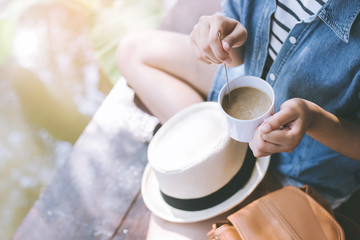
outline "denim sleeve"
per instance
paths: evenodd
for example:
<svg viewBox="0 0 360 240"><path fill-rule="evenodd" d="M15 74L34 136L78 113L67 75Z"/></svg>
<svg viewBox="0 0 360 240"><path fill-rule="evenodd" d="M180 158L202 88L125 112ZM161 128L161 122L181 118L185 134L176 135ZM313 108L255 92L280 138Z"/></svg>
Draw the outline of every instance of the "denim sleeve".
<svg viewBox="0 0 360 240"><path fill-rule="evenodd" d="M359 120L360 122L360 109L359 107L356 113L356 117L358 121ZM360 106L360 89L359 92L357 94L358 106ZM359 84L360 86L360 83Z"/></svg>
<svg viewBox="0 0 360 240"><path fill-rule="evenodd" d="M238 8L239 9L240 2L238 1L240 0L223 0L222 3L222 11L224 15L224 16L232 18L238 20L240 19Z"/></svg>

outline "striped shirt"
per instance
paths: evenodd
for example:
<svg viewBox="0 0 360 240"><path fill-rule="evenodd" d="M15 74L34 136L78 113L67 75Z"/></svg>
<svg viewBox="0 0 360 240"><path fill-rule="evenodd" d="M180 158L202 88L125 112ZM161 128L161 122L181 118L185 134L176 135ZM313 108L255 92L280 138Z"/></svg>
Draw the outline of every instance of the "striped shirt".
<svg viewBox="0 0 360 240"><path fill-rule="evenodd" d="M271 31L269 49L269 54L273 61L275 59L288 35L292 28L303 19L316 14L327 1L328 0L277 0L277 6L274 15L272 16Z"/></svg>

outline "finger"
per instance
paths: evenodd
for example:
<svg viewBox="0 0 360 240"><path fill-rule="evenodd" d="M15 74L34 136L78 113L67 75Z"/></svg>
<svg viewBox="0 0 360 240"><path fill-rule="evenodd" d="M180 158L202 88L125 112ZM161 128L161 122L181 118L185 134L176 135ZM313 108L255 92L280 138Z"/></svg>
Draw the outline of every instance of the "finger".
<svg viewBox="0 0 360 240"><path fill-rule="evenodd" d="M231 50L231 48L228 42L227 42L223 40L222 41L222 45L223 49L227 52Z"/></svg>
<svg viewBox="0 0 360 240"><path fill-rule="evenodd" d="M212 59L207 56L203 56L201 60L204 62L208 62L210 64L214 63Z"/></svg>
<svg viewBox="0 0 360 240"><path fill-rule="evenodd" d="M262 136L263 140L270 142L274 144L280 145L284 145L288 142L288 138L287 137L289 129L287 128L283 128L285 129L274 130L268 133L263 133Z"/></svg>
<svg viewBox="0 0 360 240"><path fill-rule="evenodd" d="M223 41L222 42L222 46L225 51L228 52L232 49L231 48L227 42ZM224 61L225 63L230 64L232 63L232 57L231 59L230 54L228 54L228 56Z"/></svg>
<svg viewBox="0 0 360 240"><path fill-rule="evenodd" d="M261 157L268 156L279 151L279 147L276 145L265 141L261 141L261 142L251 140L249 143L249 146L253 152L253 155L256 157Z"/></svg>
<svg viewBox="0 0 360 240"><path fill-rule="evenodd" d="M202 62L209 65L210 64L213 62L207 60L202 57L199 51L199 49L194 38L195 38L194 35L197 34L193 32L191 35L190 39L191 43L191 46L193 50L195 53L196 58Z"/></svg>
<svg viewBox="0 0 360 240"><path fill-rule="evenodd" d="M209 39L210 47L214 55L214 56L218 61L223 62L226 60L230 61L229 60L229 53L225 51L222 45L222 40L221 42L222 37L220 33L217 28L210 28L209 37Z"/></svg>
<svg viewBox="0 0 360 240"><path fill-rule="evenodd" d="M224 41L229 44L230 49L242 46L245 42L247 38L247 32L245 28L244 28L242 24L238 23L233 26L233 29L229 29L229 33L224 37L223 41Z"/></svg>
<svg viewBox="0 0 360 240"><path fill-rule="evenodd" d="M287 146L279 144L273 143L274 142L269 142L261 138L261 141L253 141L253 140L249 142L249 145L253 152L255 157L259 157L266 156L276 153L280 152L284 152L288 151Z"/></svg>
<svg viewBox="0 0 360 240"><path fill-rule="evenodd" d="M205 22L204 19L201 24L199 23L194 26L192 31L190 35L191 44L196 55L197 59L207 64L213 63L212 62L212 60L207 57L207 54L202 52L203 47L204 45L203 41L204 37L202 35L205 30L204 29L208 28L209 25L206 20Z"/></svg>
<svg viewBox="0 0 360 240"><path fill-rule="evenodd" d="M268 145L274 145L274 144L267 142L262 138L262 136L261 132L257 129L252 139L250 140L249 145L249 146L252 150L255 157L259 157L271 155L274 152L270 152L273 148Z"/></svg>
<svg viewBox="0 0 360 240"><path fill-rule="evenodd" d="M284 145L281 145L265 141L265 143L262 148L261 151L268 154L269 155L280 152L283 152L284 150Z"/></svg>
<svg viewBox="0 0 360 240"><path fill-rule="evenodd" d="M281 129L288 124L293 121L298 117L296 112L289 109L283 109L275 114L269 118L262 124L261 124L259 128L262 133L268 133L272 131L277 129Z"/></svg>
<svg viewBox="0 0 360 240"><path fill-rule="evenodd" d="M201 57L198 57L198 61L199 60L204 63L209 65L213 63L211 60L208 60L200 55L199 56Z"/></svg>
<svg viewBox="0 0 360 240"><path fill-rule="evenodd" d="M267 152L266 152L261 149L257 147L257 143L255 141L251 140L249 143L249 146L252 151L254 156L257 157L262 157L267 156L272 154Z"/></svg>
<svg viewBox="0 0 360 240"><path fill-rule="evenodd" d="M199 29L200 31L200 41L198 44L200 52L203 58L214 63L220 64L222 62L216 58L210 46L211 42L211 41L209 38L210 25L208 24L206 25L201 25L203 26Z"/></svg>
<svg viewBox="0 0 360 240"><path fill-rule="evenodd" d="M292 122L290 125L281 130L276 130L269 132L271 133L262 134L262 138L266 141L282 146L281 149L282 152L292 152L298 146L302 139L305 133L305 132L301 130L301 127L296 127L296 123ZM292 123L294 123L293 126L292 125L291 127Z"/></svg>

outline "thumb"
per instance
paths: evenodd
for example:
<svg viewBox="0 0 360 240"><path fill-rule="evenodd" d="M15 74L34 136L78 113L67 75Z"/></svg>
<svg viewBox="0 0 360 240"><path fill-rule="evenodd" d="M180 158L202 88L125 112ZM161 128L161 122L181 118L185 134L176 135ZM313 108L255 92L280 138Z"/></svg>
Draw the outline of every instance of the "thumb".
<svg viewBox="0 0 360 240"><path fill-rule="evenodd" d="M296 119L296 117L297 117L295 113L290 111L283 110L278 112L269 118L260 125L259 129L261 132L265 134L277 129L281 129L288 124Z"/></svg>
<svg viewBox="0 0 360 240"><path fill-rule="evenodd" d="M222 40L222 45L223 49L227 52L231 50L231 48L229 44L229 43L224 40Z"/></svg>
<svg viewBox="0 0 360 240"><path fill-rule="evenodd" d="M245 28L240 24L237 24L233 30L229 34L225 36L222 42L224 44L222 44L225 51L229 51L232 48L236 48L242 46L245 42L247 38L247 32Z"/></svg>

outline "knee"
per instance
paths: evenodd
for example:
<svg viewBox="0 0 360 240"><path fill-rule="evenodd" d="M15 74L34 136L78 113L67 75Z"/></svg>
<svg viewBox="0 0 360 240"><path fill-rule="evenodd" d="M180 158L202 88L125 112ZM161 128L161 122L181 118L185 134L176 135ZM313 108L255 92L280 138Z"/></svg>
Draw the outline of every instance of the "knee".
<svg viewBox="0 0 360 240"><path fill-rule="evenodd" d="M154 32L150 30L150 31L137 32L126 35L123 37L118 45L116 52L116 58L119 69L121 73L125 73L127 69L132 66L140 64L144 64L148 62L149 58L149 49L151 47L146 41L153 38Z"/></svg>
<svg viewBox="0 0 360 240"><path fill-rule="evenodd" d="M137 50L139 46L139 41L137 35L138 34L130 34L123 37L118 46L116 52L116 59L118 67L122 75L126 74L126 69L130 69L130 65L134 63L134 61L139 61L137 54Z"/></svg>

